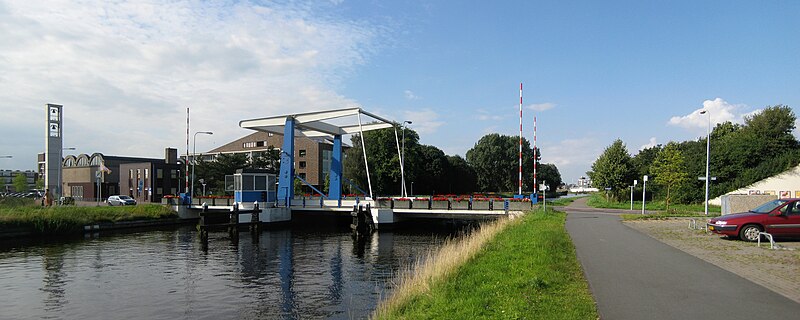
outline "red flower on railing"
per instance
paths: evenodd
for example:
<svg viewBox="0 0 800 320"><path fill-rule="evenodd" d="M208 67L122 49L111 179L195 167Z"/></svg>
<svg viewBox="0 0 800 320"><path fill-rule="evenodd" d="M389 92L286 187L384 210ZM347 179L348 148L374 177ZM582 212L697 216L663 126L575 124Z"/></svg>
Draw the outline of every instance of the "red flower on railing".
<svg viewBox="0 0 800 320"><path fill-rule="evenodd" d="M433 197L432 200L435 201L448 201L449 199L449 197L437 196L438 197Z"/></svg>
<svg viewBox="0 0 800 320"><path fill-rule="evenodd" d="M424 197L425 198L421 197L416 197L418 198L414 198L414 201L426 201L430 198Z"/></svg>
<svg viewBox="0 0 800 320"><path fill-rule="evenodd" d="M531 200L527 198L509 198L508 200L511 202L530 202Z"/></svg>
<svg viewBox="0 0 800 320"><path fill-rule="evenodd" d="M393 200L397 201L411 201L411 199L407 198L397 198Z"/></svg>

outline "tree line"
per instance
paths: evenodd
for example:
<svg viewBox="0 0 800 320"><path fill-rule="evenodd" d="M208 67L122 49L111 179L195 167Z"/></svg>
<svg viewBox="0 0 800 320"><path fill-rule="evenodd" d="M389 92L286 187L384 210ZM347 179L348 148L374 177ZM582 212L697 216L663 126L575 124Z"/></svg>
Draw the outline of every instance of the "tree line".
<svg viewBox="0 0 800 320"><path fill-rule="evenodd" d="M796 116L790 107L783 105L768 107L756 114L745 116L743 125L728 121L715 125L710 135L709 176L717 178L710 182L709 199L749 185L797 166L800 161L800 146L792 132L795 128ZM587 172L596 188L611 188L610 195L616 199L626 199L634 179L640 180L637 187L641 191L643 175L648 175L650 179L647 186L648 194L672 203L695 203L705 201L704 181L697 179L705 176L706 162L706 144L708 136L691 141L673 142L640 150L636 155L631 156L622 140L618 139L605 149L592 165L591 171Z"/></svg>
<svg viewBox="0 0 800 320"><path fill-rule="evenodd" d="M405 129L404 170L407 194L468 194L478 192L497 192L516 193L518 187L519 137L496 134L484 135L466 154L466 158L456 155L448 155L435 146L420 144L417 132L412 129ZM372 186L374 195L401 195L400 157L398 154L394 128L387 128L364 132L364 137ZM208 193L223 194L225 189L225 175L231 175L239 168L257 168L276 173L280 165L279 150L271 147L268 151L262 153L251 159L246 154L219 154L214 161L198 160L196 164L195 188L199 190L199 179L203 177ZM368 185L360 135L351 136L351 147L346 149L343 162L343 176L362 189L367 191ZM553 192L563 182L558 169L554 164L540 163L541 153L537 151L538 183L545 181ZM533 189L533 149L527 139L523 139L523 193L530 193ZM347 182L343 182L344 193L361 193ZM309 192L299 182L295 181L296 193ZM327 192L330 178L326 177L322 192Z"/></svg>
<svg viewBox="0 0 800 320"><path fill-rule="evenodd" d="M447 155L435 146L419 144L419 135L413 130L408 129L405 134L404 171L407 192L415 194L468 194L478 192L495 192L516 193L518 189L519 149L519 136L507 136L494 133L485 135L466 153L466 157ZM364 132L371 181L374 193L381 195L394 195L401 194L401 179L400 160L393 128ZM343 164L345 177L353 180L357 185L366 187L368 183L362 150L361 137L355 134L351 140L352 148L348 149ZM527 139L523 139L523 193L530 193L533 189L533 149ZM552 191L562 184L560 173L554 164L540 164L541 154L537 149L538 182L546 181Z"/></svg>

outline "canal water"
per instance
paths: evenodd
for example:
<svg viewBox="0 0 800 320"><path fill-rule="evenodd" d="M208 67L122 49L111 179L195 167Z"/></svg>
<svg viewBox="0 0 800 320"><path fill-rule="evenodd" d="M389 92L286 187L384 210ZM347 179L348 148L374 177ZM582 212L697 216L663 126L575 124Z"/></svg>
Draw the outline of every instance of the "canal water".
<svg viewBox="0 0 800 320"><path fill-rule="evenodd" d="M240 231L237 242L224 232L211 232L207 247L201 244L195 226L184 226L167 229L96 235L82 239L0 243L0 319L326 319L362 319L368 317L380 299L393 289L392 279L397 271L407 267L429 250L437 248L448 237L458 234L457 228L431 228L413 231L413 227L375 233L360 240L353 238L347 224L324 222L309 224L296 223L287 227L263 231L255 238L247 231Z"/></svg>

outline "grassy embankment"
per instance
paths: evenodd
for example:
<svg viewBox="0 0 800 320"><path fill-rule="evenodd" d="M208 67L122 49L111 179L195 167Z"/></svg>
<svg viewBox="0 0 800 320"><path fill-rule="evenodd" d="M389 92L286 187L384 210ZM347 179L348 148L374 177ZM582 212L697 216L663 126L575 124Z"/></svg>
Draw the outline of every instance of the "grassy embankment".
<svg viewBox="0 0 800 320"><path fill-rule="evenodd" d="M176 218L177 214L168 208L160 205L142 205L122 207L95 207L55 206L47 208L39 206L36 202L30 199L0 198L0 233L5 229L20 228L27 229L36 234L63 234L80 232L85 225L112 222Z"/></svg>
<svg viewBox="0 0 800 320"><path fill-rule="evenodd" d="M628 201L617 202L611 201L607 201L603 192L592 194L587 202L587 206L598 208L623 209L630 209L630 202ZM669 212L665 212L665 214L676 216L690 216L704 213L704 203L694 204L678 204L672 203L670 205ZM667 211L666 204L662 199L658 201L650 201L646 202L646 209L649 211ZM709 214L714 213L718 216L722 209L719 206L709 205ZM641 210L642 206L642 201L634 201L634 210Z"/></svg>
<svg viewBox="0 0 800 320"><path fill-rule="evenodd" d="M381 303L372 318L380 319L421 319L530 318L553 319L597 319L598 315L591 295L576 257L573 245L564 227L565 214L549 210L529 213L516 220L503 220L483 226L480 230L462 239L448 242L436 253L431 253L400 276L398 286L387 300Z"/></svg>

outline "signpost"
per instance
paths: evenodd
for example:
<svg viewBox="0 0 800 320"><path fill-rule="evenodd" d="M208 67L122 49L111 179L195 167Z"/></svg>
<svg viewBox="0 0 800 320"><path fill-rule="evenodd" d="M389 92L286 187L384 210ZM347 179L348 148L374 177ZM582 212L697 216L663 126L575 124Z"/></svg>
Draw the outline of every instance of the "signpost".
<svg viewBox="0 0 800 320"><path fill-rule="evenodd" d="M546 186L546 181L543 180L539 187L539 188L542 192L543 198L543 210L546 211L546 192L548 188L547 184Z"/></svg>
<svg viewBox="0 0 800 320"><path fill-rule="evenodd" d="M633 184L634 185L630 186L631 190L631 203L630 210L633 211L633 191L634 187L638 184L638 180L634 180Z"/></svg>
<svg viewBox="0 0 800 320"><path fill-rule="evenodd" d="M643 216L645 214L646 200L646 182L648 181L648 177L649 176L645 175L643 177L643 186L642 205L642 212Z"/></svg>

